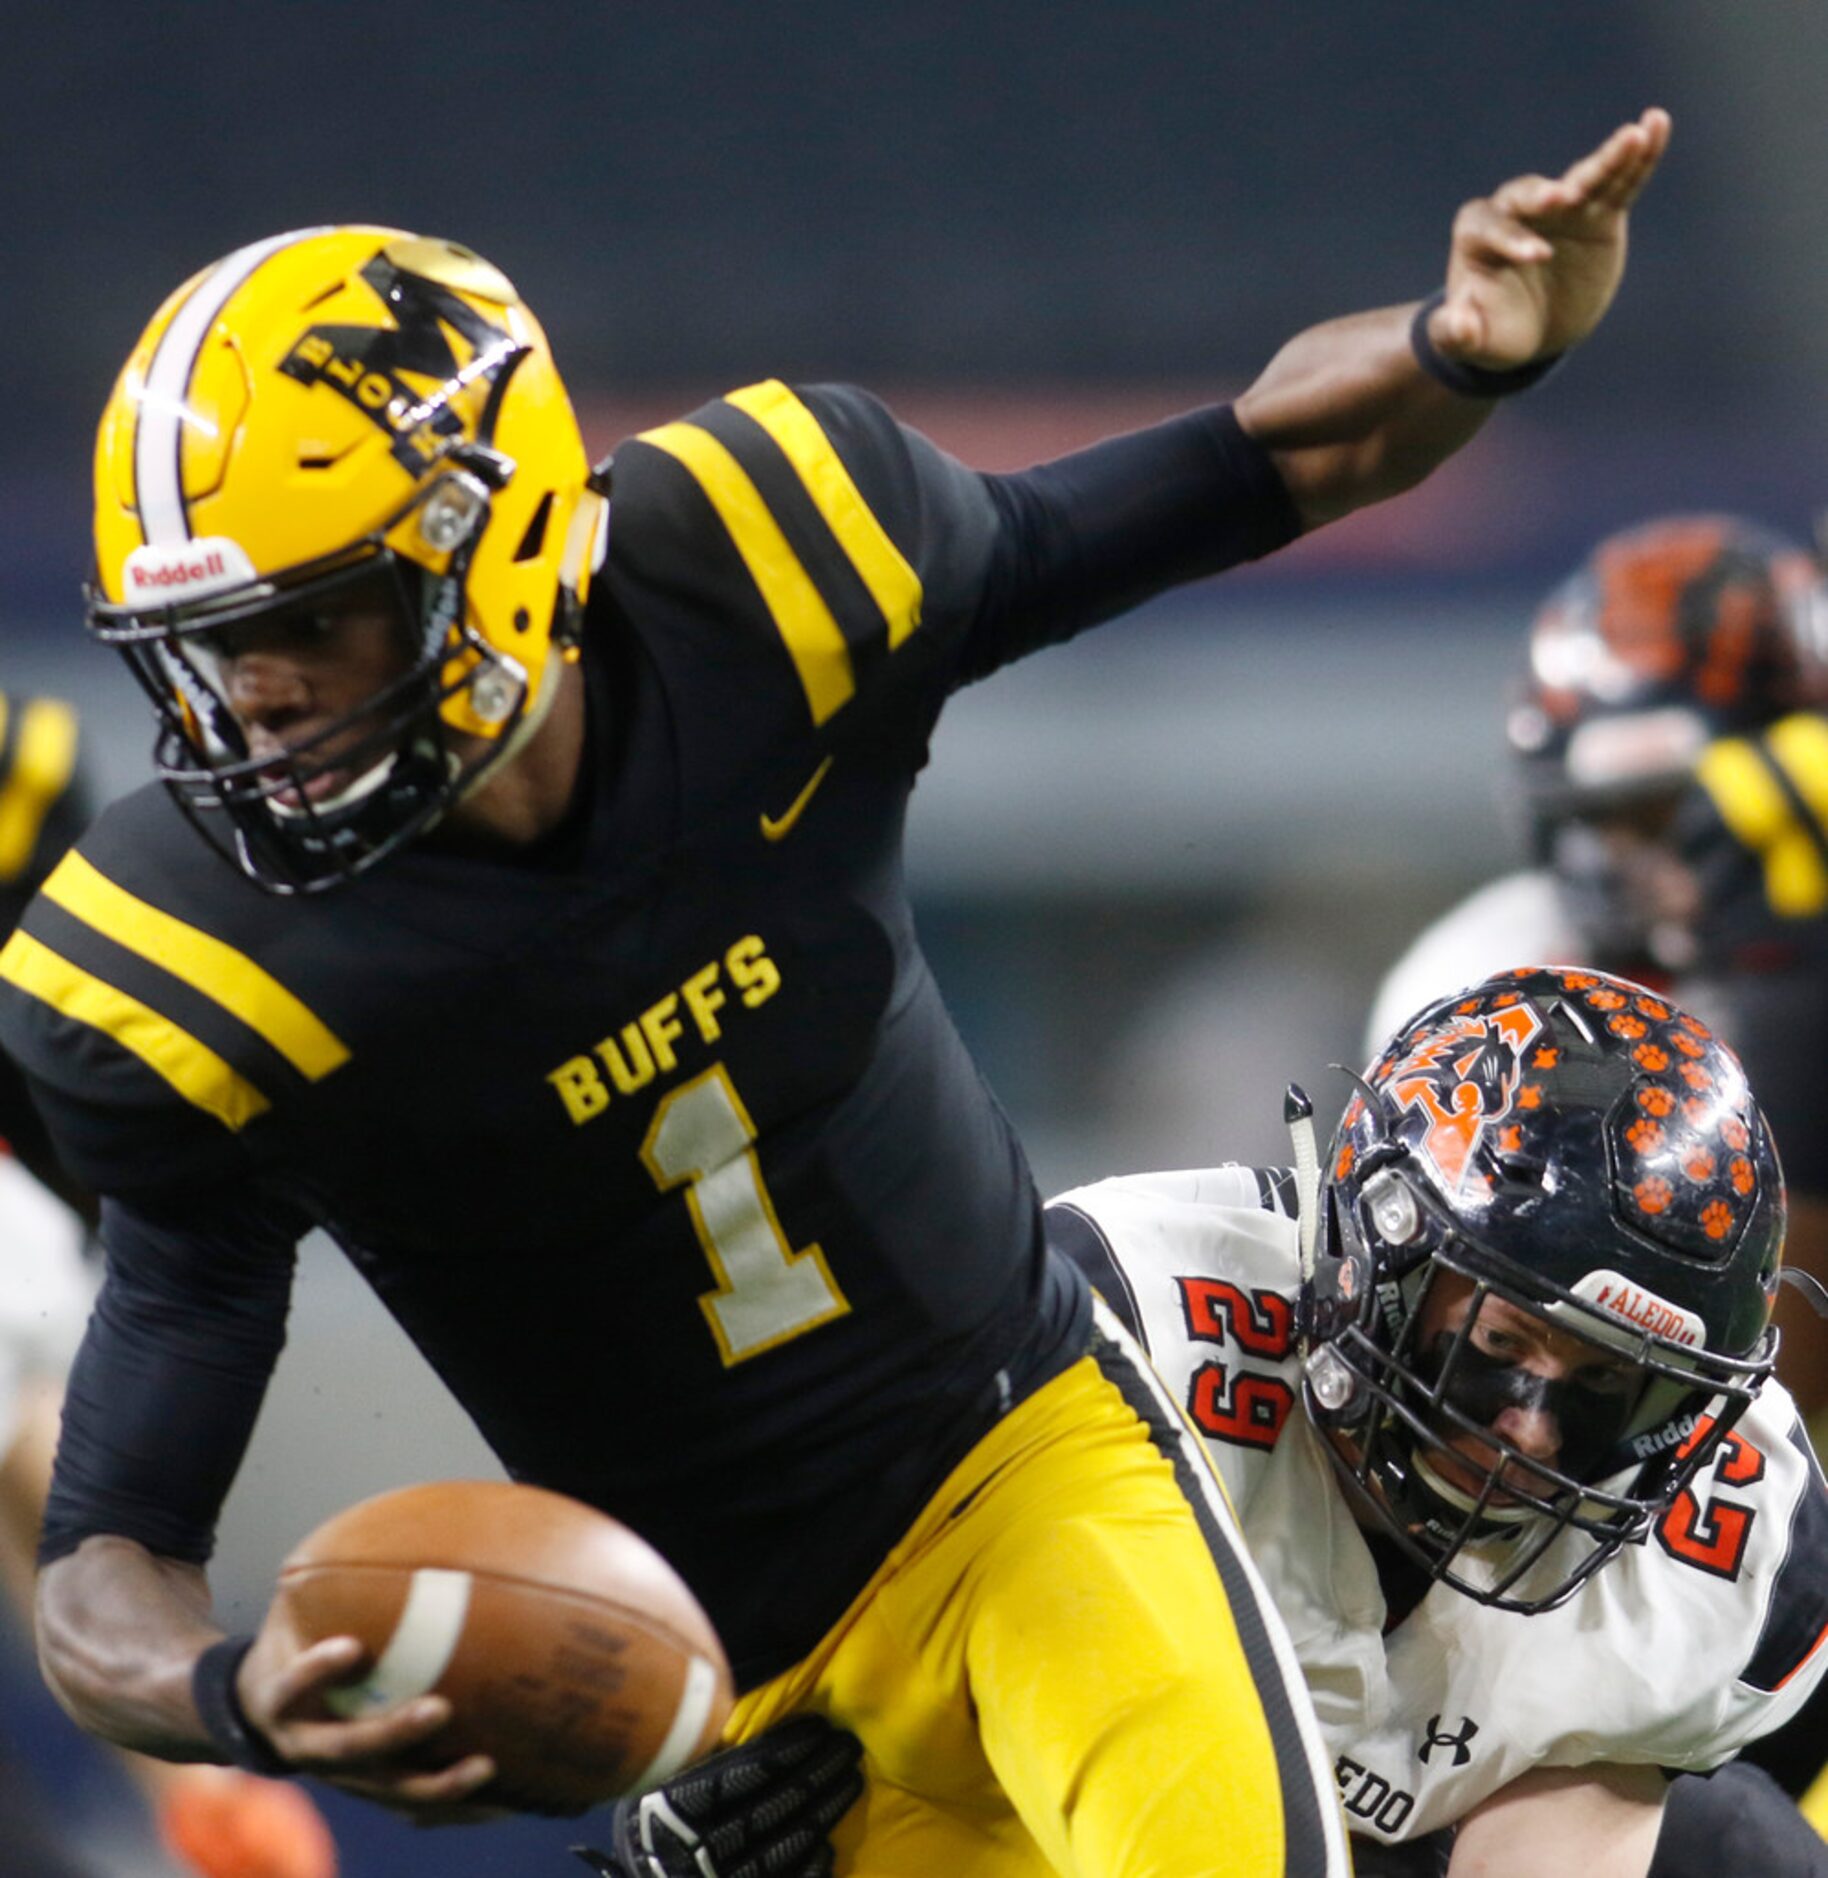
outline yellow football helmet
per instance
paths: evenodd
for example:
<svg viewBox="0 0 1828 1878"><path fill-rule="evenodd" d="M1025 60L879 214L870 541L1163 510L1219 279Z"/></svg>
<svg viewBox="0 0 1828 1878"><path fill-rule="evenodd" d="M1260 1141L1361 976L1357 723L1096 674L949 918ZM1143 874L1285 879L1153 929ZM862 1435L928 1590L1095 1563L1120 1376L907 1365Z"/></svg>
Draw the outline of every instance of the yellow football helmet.
<svg viewBox="0 0 1828 1878"><path fill-rule="evenodd" d="M87 613L93 632L122 650L161 714L157 769L195 823L256 882L275 892L316 891L358 873L432 823L537 724L561 659L576 642L589 579L606 543L607 500L589 469L574 413L540 325L499 270L464 247L383 227L346 226L290 232L241 248L190 279L162 305L123 368L100 424L95 461L96 573ZM230 706L222 672L238 626L378 602L399 625L404 676L276 761L253 754ZM348 785L325 792L331 758Z"/></svg>

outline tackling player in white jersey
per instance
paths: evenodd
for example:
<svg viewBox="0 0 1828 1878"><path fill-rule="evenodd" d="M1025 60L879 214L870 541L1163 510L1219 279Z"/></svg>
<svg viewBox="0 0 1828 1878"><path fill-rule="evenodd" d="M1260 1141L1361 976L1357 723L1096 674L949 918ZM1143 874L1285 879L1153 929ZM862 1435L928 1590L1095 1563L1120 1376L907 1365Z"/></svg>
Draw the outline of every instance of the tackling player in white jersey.
<svg viewBox="0 0 1828 1878"><path fill-rule="evenodd" d="M1526 967L1424 1007L1377 1053L1320 1165L1299 1099L1296 1170L1236 1166L1105 1180L1049 1206L1048 1234L1140 1338L1218 1467L1313 1698L1365 1878L1824 1878L1828 1851L1766 1774L1741 1764L1701 1779L1800 1709L1828 1673L1828 1489L1772 1361L1786 1199L1771 1135L1736 1059L1699 1021L1638 984L1579 969ZM828 1822L847 1800L838 1750L805 1718L713 1760L690 1792L678 1783L617 1810L614 1852L590 1860L612 1878L689 1878L715 1867L829 1873ZM807 1777L819 1754L837 1771Z"/></svg>
<svg viewBox="0 0 1828 1878"><path fill-rule="evenodd" d="M1800 1708L1828 1665L1828 1493L1788 1394L1769 1377L1785 1200L1770 1135L1735 1059L1700 1023L1639 986L1591 972L1543 969L1505 974L1422 1010L1378 1054L1303 1196L1298 1173L1236 1167L1108 1180L1062 1197L1048 1228L1140 1335L1218 1464L1312 1692L1366 1872L1452 1870L1514 1878L1579 1869L1589 1878L1828 1871L1828 1851L1761 1774L1667 1784L1663 1770L1711 1770Z"/></svg>

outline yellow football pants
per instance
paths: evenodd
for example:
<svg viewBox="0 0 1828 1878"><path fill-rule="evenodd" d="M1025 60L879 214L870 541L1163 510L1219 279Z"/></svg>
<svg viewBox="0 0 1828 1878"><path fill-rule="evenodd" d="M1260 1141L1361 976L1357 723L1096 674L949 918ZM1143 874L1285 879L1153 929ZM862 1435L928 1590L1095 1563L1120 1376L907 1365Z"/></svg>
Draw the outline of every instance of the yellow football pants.
<svg viewBox="0 0 1828 1878"><path fill-rule="evenodd" d="M1002 1419L953 1472L842 1619L805 1660L740 1701L726 1738L744 1740L791 1713L815 1708L856 1732L865 1746L866 1795L837 1829L838 1872L852 1878L1191 1878L1330 1878L1351 1870L1329 1765L1286 1639L1246 1559L1217 1482L1162 1386L1101 1305L1096 1348Z"/></svg>

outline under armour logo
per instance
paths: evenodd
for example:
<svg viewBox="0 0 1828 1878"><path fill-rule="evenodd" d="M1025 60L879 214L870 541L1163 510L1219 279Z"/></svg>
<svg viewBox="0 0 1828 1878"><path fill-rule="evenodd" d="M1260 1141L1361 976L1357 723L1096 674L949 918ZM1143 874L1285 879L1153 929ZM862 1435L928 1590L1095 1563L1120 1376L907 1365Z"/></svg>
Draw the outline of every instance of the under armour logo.
<svg viewBox="0 0 1828 1878"><path fill-rule="evenodd" d="M1441 1727L1442 1715L1436 1714L1428 1722L1426 1735L1418 1751L1420 1761L1429 1763L1433 1749L1437 1747L1451 1748L1453 1752L1453 1766L1457 1768L1469 1762L1472 1757L1468 1744L1478 1732L1478 1723L1469 1717L1463 1718L1463 1725L1457 1733L1443 1731Z"/></svg>

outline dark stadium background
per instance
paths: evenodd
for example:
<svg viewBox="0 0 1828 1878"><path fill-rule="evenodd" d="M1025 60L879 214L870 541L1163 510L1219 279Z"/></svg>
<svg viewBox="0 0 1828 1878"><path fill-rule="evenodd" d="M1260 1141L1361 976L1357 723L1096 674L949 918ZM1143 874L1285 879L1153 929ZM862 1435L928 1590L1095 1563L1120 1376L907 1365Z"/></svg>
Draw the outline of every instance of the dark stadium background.
<svg viewBox="0 0 1828 1878"><path fill-rule="evenodd" d="M79 629L90 431L114 371L152 308L182 277L238 243L293 224L372 219L458 236L505 266L546 320L595 446L755 376L859 378L971 461L1006 467L1243 384L1283 337L1313 319L1430 290L1455 203L1521 169L1558 167L1648 102L1674 110L1673 153L1641 210L1625 296L1601 335L1540 392L1507 411L1434 489L967 694L943 729L913 820L923 926L962 1024L1052 1187L1124 1166L1277 1154L1280 1083L1299 1074L1331 1101L1328 1060L1352 1057L1365 996L1403 936L1512 854L1500 810L1499 701L1531 603L1604 529L1674 506L1730 507L1805 533L1828 492L1828 14L1808 0L1476 3L1027 0L621 6L600 1L188 0L160 9L68 0L7 15L0 351L0 683L58 688L84 702L109 786L140 779L148 737L124 678ZM329 1254L310 1254L281 1378L225 1526L219 1587L232 1615L251 1623L277 1557L314 1519L357 1494L415 1476L484 1467L472 1438ZM336 1802L347 1878L541 1878L577 1828L529 1825L425 1835ZM11 1678L0 1748L41 1757L93 1838L106 1839L105 1779ZM156 1868L108 1839L120 1875Z"/></svg>

